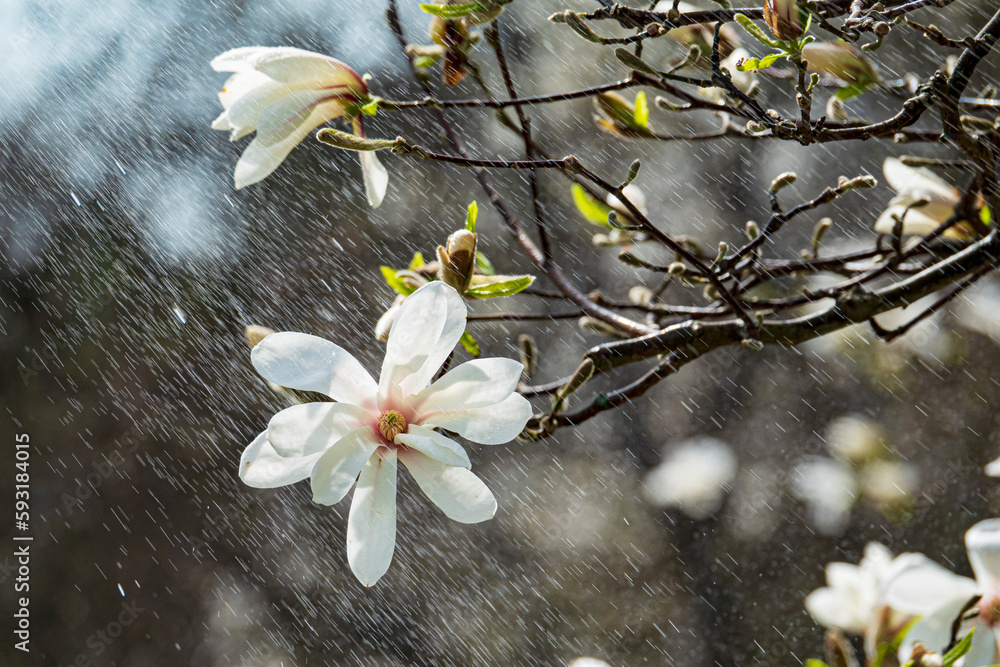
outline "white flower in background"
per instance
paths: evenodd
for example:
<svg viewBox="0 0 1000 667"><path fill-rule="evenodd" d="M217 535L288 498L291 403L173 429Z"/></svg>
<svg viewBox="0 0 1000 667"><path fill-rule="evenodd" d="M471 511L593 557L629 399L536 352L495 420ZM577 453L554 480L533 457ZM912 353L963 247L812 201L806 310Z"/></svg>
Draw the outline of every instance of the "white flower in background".
<svg viewBox="0 0 1000 667"><path fill-rule="evenodd" d="M688 47L697 46L700 56L694 65L704 69L710 69L710 58L712 54L712 45L714 38L714 26L710 23L700 23L687 25L672 29L665 33L666 37ZM719 48L721 57L725 59L740 45L739 33L729 24L724 24L720 30ZM670 11L673 7L673 0L661 0L652 11L665 13ZM677 9L682 14L699 11L703 9L689 3L679 2Z"/></svg>
<svg viewBox="0 0 1000 667"><path fill-rule="evenodd" d="M880 234L892 234L896 222L894 216L903 218L902 234L921 236L930 233L951 217L961 198L960 192L928 169L908 167L896 158L887 158L884 163L883 171L887 181L898 193L890 202L888 207L880 216L874 226L874 231ZM968 231L962 226L953 226L945 233L946 237L968 239ZM921 200L927 200L926 205L913 206Z"/></svg>
<svg viewBox="0 0 1000 667"><path fill-rule="evenodd" d="M599 659L590 657L582 657L576 659L570 663L569 667L612 667L609 663Z"/></svg>
<svg viewBox="0 0 1000 667"><path fill-rule="evenodd" d="M950 641L953 621L974 595L982 595L981 599L972 609L976 615L962 624L958 635L963 636L971 629L975 629L970 650L956 665L963 667L984 667L1000 664L1000 558L1000 519L991 519L976 524L966 534L965 541L975 580L956 575L920 554L905 554L896 559L883 581L882 597L888 605L901 612L922 617L906 635L899 652L900 663L906 663L916 643L920 641L928 650L941 654Z"/></svg>
<svg viewBox="0 0 1000 667"><path fill-rule="evenodd" d="M212 125L213 129L230 131L233 141L256 131L256 136L237 163L234 176L237 189L256 183L271 174L300 142L319 125L341 117L351 110L353 131L359 136L365 136L358 105L370 99L367 84L353 69L338 60L316 53L289 47L242 47L225 52L210 62L215 71L235 73L228 79L219 95L224 110ZM370 206L377 207L383 200L388 185L388 175L373 151L361 151L360 156L366 193Z"/></svg>
<svg viewBox="0 0 1000 667"><path fill-rule="evenodd" d="M456 367L431 384L432 379L448 357L466 329L466 306L457 291L437 280L413 292L400 307L390 334L378 384L349 352L322 338L294 332L270 334L252 350L252 361L259 374L279 386L325 394L337 402L306 403L280 411L241 456L240 476L250 487L273 488L311 478L314 502L329 505L339 502L358 480L349 514L347 532L348 561L354 574L366 587L375 583L388 569L395 547L397 461L402 461L425 494L451 519L472 524L492 518L497 508L496 500L482 481L470 471L470 460L461 445L431 429L445 428L479 444L504 444L520 434L532 412L528 400L513 391L523 370L519 362L502 358L476 359Z"/></svg>
<svg viewBox="0 0 1000 667"><path fill-rule="evenodd" d="M863 417L852 415L845 415L835 419L827 426L825 438L828 449L834 454L850 462L860 464L886 455L889 451L885 444L885 436L881 427L876 423Z"/></svg>
<svg viewBox="0 0 1000 667"><path fill-rule="evenodd" d="M862 560L858 565L840 562L829 563L826 567L827 586L814 591L805 598L805 608L817 623L828 628L838 628L846 632L861 636L878 623L882 604L879 597L880 585L893 560L892 552L880 543L872 542L866 546Z"/></svg>
<svg viewBox="0 0 1000 667"><path fill-rule="evenodd" d="M673 449L660 464L649 473L644 480L645 494L649 502L659 507L679 509L695 519L707 519L720 509L726 491L736 475L738 468L737 460L728 444L714 438L702 437L692 439Z"/></svg>
<svg viewBox="0 0 1000 667"><path fill-rule="evenodd" d="M811 522L818 531L827 535L839 534L845 528L851 510L857 499L858 493L857 482L853 468L847 464L828 458L816 457L799 464L795 469L795 477L793 481L793 490L796 496L808 505Z"/></svg>

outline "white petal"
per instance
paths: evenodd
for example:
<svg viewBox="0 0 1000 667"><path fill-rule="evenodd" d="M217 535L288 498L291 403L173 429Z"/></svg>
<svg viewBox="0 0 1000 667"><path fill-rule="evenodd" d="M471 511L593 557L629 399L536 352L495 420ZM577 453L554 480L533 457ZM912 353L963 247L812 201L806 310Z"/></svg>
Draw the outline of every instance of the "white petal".
<svg viewBox="0 0 1000 667"><path fill-rule="evenodd" d="M228 78L219 94L219 100L224 109L229 109L235 102L265 86L276 83L273 79L264 74L252 70L235 73Z"/></svg>
<svg viewBox="0 0 1000 667"><path fill-rule="evenodd" d="M326 450L350 432L363 426L374 418L369 412L357 406L347 403L314 402L290 407L276 414L271 420L268 426L267 437L277 453L282 456L289 457L309 456Z"/></svg>
<svg viewBox="0 0 1000 667"><path fill-rule="evenodd" d="M281 386L304 391L314 391L327 395L337 401L350 403L368 408L374 408L377 386L374 380L352 355L332 342L316 336L293 332L282 332L268 336L252 350L252 363L262 377Z"/></svg>
<svg viewBox="0 0 1000 667"><path fill-rule="evenodd" d="M272 111L273 105L263 112L258 121L258 135L245 151L236 165L234 176L235 188L239 189L258 182L272 173L283 161L291 151L296 146L314 129L320 125L343 114L344 102L333 100L317 104L310 109L306 108L291 116L282 114L291 113L293 104L302 104L308 99L308 95L291 94L277 104L282 104L281 114ZM290 106L285 106L285 101L291 98Z"/></svg>
<svg viewBox="0 0 1000 667"><path fill-rule="evenodd" d="M827 628L836 627L853 634L864 634L869 618L859 615L859 610L855 608L853 599L832 588L820 588L809 594L806 598L804 604L807 611L817 623Z"/></svg>
<svg viewBox="0 0 1000 667"><path fill-rule="evenodd" d="M997 655L997 637L994 629L982 620L978 619L972 623L974 633L970 648L960 662L961 667L994 667L998 664ZM963 630L960 636L964 636L967 630Z"/></svg>
<svg viewBox="0 0 1000 667"><path fill-rule="evenodd" d="M1000 519L990 519L976 524L966 532L965 539L969 560L981 590L991 591L1000 587Z"/></svg>
<svg viewBox="0 0 1000 667"><path fill-rule="evenodd" d="M897 557L882 581L880 597L889 607L906 614L924 615L933 611L946 602L957 600L968 600L977 592L977 586L973 580L954 574L921 554L907 553Z"/></svg>
<svg viewBox="0 0 1000 667"><path fill-rule="evenodd" d="M354 484L362 468L379 446L374 431L371 427L363 427L350 432L323 453L311 471L313 498L314 502L329 505L335 504L341 500Z"/></svg>
<svg viewBox="0 0 1000 667"><path fill-rule="evenodd" d="M358 74L343 62L321 54L298 49L290 49L283 51L266 54L257 59L254 68L276 80L291 84L300 83L308 83L311 87L324 88L331 92L342 88L344 92L363 93L367 91L367 86Z"/></svg>
<svg viewBox="0 0 1000 667"><path fill-rule="evenodd" d="M455 347L465 329L467 311L463 300L453 288L440 281L433 281L421 287L405 299L397 314L389 336L379 382L379 407L387 409L425 388Z"/></svg>
<svg viewBox="0 0 1000 667"><path fill-rule="evenodd" d="M985 474L989 476L996 477L1000 477L1000 457L987 465L984 470Z"/></svg>
<svg viewBox="0 0 1000 667"><path fill-rule="evenodd" d="M441 434L417 425L411 424L406 432L396 436L395 441L415 450L446 465L471 468L471 463L465 450L457 443Z"/></svg>
<svg viewBox="0 0 1000 667"><path fill-rule="evenodd" d="M888 208L881 214L874 227L875 232L881 234L892 234L896 223L895 217L901 217L903 221L903 236L923 236L935 230L953 214L954 206L934 199L922 207L906 208L921 197L909 195L898 195L892 199Z"/></svg>
<svg viewBox="0 0 1000 667"><path fill-rule="evenodd" d="M951 626L954 619L968 600L968 598L944 601L918 621L907 634L899 650L900 663L905 664L909 659L915 643L920 642L930 651L941 653L950 641L951 633ZM987 634L992 642L992 633L984 633L980 631L986 628L977 627L973 642L983 634ZM964 667L969 663L962 663ZM981 664L977 667L986 667Z"/></svg>
<svg viewBox="0 0 1000 667"><path fill-rule="evenodd" d="M361 163L365 192L369 205L374 208L379 207L384 199L388 185L388 173L377 157L375 151L360 151L359 158Z"/></svg>
<svg viewBox="0 0 1000 667"><path fill-rule="evenodd" d="M295 483L308 478L313 467L322 454L316 454L309 456L291 458L281 457L267 440L265 430L247 448L241 456L239 474L244 483L254 488L273 488Z"/></svg>
<svg viewBox="0 0 1000 667"><path fill-rule="evenodd" d="M347 552L349 565L355 575L363 585L370 586L377 582L387 570L391 561L395 544L396 506L395 502L396 490L397 462L395 450L380 449L363 467L356 487L349 514L347 530Z"/></svg>
<svg viewBox="0 0 1000 667"><path fill-rule="evenodd" d="M521 394L513 394L499 404L478 408L428 413L422 416L422 425L432 425L454 431L468 440L482 444L502 444L513 440L523 429L532 414L531 404Z"/></svg>
<svg viewBox="0 0 1000 667"><path fill-rule="evenodd" d="M285 84L277 82L265 77L266 81L232 101L231 105L227 106L227 119L231 127L238 130L243 136L257 130L259 121L266 110L274 106L284 112L289 113L285 107L279 105L283 98L290 97L297 92L301 95L308 94L308 104L313 104L317 100L322 98L322 94L311 91L295 91ZM256 75L256 72L247 72L236 76ZM302 98L293 98L293 102L301 102Z"/></svg>
<svg viewBox="0 0 1000 667"><path fill-rule="evenodd" d="M493 495L480 478L466 468L449 466L414 450L403 450L398 454L400 458L429 499L443 511L446 516L461 523L476 523L491 519L495 514L498 505Z"/></svg>
<svg viewBox="0 0 1000 667"><path fill-rule="evenodd" d="M908 167L896 158L887 158L884 163L883 170L887 181L898 193L921 191L932 193L937 197L952 202L953 205L959 202L959 196L955 188L951 186L929 169Z"/></svg>
<svg viewBox="0 0 1000 667"><path fill-rule="evenodd" d="M250 47L242 47L229 50L214 58L210 64L215 71L224 72L239 72L253 69L257 61L268 52L281 51L283 47L269 47L254 46Z"/></svg>
<svg viewBox="0 0 1000 667"><path fill-rule="evenodd" d="M523 370L523 365L514 360L503 358L488 358L469 361L449 371L431 385L414 396L410 405L416 412L477 408L502 402L513 393Z"/></svg>

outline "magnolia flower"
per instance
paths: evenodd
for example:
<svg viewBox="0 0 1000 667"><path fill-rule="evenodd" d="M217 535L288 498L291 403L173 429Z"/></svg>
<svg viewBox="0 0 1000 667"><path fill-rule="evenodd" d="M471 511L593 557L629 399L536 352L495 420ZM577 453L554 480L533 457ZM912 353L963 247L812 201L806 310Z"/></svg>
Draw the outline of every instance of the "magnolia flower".
<svg viewBox="0 0 1000 667"><path fill-rule="evenodd" d="M883 169L887 181L899 194L890 201L889 206L876 221L874 231L880 234L892 234L896 223L896 218L903 218L903 234L922 236L932 232L953 215L955 207L962 199L958 189L950 185L928 169L908 167L896 158L886 158ZM945 233L946 237L968 239L968 230L960 225L953 226ZM917 205L922 201L926 201L924 205Z"/></svg>
<svg viewBox="0 0 1000 667"><path fill-rule="evenodd" d="M828 628L838 628L846 632L862 636L878 622L882 605L879 596L880 585L893 560L892 552L880 543L872 542L866 546L862 560L858 565L839 562L829 563L826 567L827 586L813 591L805 598L805 608L817 623Z"/></svg>
<svg viewBox="0 0 1000 667"><path fill-rule="evenodd" d="M329 505L339 502L358 480L348 518L347 553L351 570L364 585L371 586L387 571L395 547L397 462L402 462L425 494L451 519L472 524L492 518L497 508L496 500L482 481L470 471L471 464L463 447L433 428L447 429L480 444L502 444L520 434L532 412L528 400L513 391L521 375L522 364L505 358L479 359L462 364L430 383L465 331L466 309L463 300L452 288L437 280L415 291L400 307L389 337L380 377L377 383L351 354L329 341L301 333L276 333L265 338L252 351L253 365L264 378L283 387L325 394L337 402L302 403L279 412L242 455L239 474L245 483L256 488L274 488L310 478L314 502Z"/></svg>
<svg viewBox="0 0 1000 667"><path fill-rule="evenodd" d="M886 455L889 451L885 443L886 438L882 426L866 418L852 415L844 415L833 420L827 427L825 435L826 444L830 451L848 461L857 464L861 464Z"/></svg>
<svg viewBox="0 0 1000 667"><path fill-rule="evenodd" d="M703 437L693 439L672 450L663 461L646 476L644 483L646 497L653 505L680 509L694 519L705 519L716 513L720 508L726 491L736 475L738 467L737 460L730 447L725 443L716 439Z"/></svg>
<svg viewBox="0 0 1000 667"><path fill-rule="evenodd" d="M710 62L714 37L714 26L708 22L683 26L669 30L664 36L685 46L698 48L700 56L694 64L699 67L707 69L711 67ZM729 56L740 44L740 38L735 29L729 24L724 24L720 29L719 51L722 58ZM653 8L655 12L668 13L673 7L673 0L662 0ZM680 2L677 7L678 11L683 14L700 11L700 7L684 2Z"/></svg>
<svg viewBox="0 0 1000 667"><path fill-rule="evenodd" d="M365 136L359 107L370 100L367 83L352 69L338 60L316 53L289 47L242 47L225 52L210 62L215 71L235 73L228 79L219 95L224 110L212 125L213 129L230 131L233 141L254 132L256 136L237 163L234 176L237 189L256 183L271 174L303 139L321 124L345 116L351 121L355 135ZM372 151L359 152L369 205L376 207L383 201L389 176Z"/></svg>
<svg viewBox="0 0 1000 667"><path fill-rule="evenodd" d="M966 534L965 541L975 580L956 575L920 554L907 554L898 558L884 578L882 596L886 603L899 611L922 617L906 635L899 652L900 664L906 663L918 642L931 651L941 653L949 643L955 618L976 594L982 596L973 609L976 616L962 623L958 636L964 636L971 629L975 629L970 650L956 665L963 667L983 667L1000 664L1000 549L1000 519L991 519L976 524Z"/></svg>
<svg viewBox="0 0 1000 667"><path fill-rule="evenodd" d="M751 71L741 71L738 67L739 63L748 58L750 54L745 49L737 48L720 63L720 67L730 74L733 85L747 95L752 95L758 85L756 75ZM728 93L727 89L720 87L698 87L698 93L704 98L718 105L725 104Z"/></svg>

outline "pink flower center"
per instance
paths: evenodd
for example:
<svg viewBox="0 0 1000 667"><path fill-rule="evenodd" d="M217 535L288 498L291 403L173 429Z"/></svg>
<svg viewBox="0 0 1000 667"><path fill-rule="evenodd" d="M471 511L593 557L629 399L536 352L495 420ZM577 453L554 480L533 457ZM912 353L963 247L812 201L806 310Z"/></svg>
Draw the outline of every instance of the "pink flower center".
<svg viewBox="0 0 1000 667"><path fill-rule="evenodd" d="M404 432L407 427L407 422L401 413L396 410L387 410L378 417L376 424L381 434L388 442L392 443L397 435Z"/></svg>

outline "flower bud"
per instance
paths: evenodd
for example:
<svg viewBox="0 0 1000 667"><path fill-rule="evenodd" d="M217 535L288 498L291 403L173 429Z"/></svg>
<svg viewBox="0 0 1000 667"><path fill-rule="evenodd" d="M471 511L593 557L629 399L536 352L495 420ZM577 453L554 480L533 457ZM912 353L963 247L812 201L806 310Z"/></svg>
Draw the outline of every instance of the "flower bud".
<svg viewBox="0 0 1000 667"><path fill-rule="evenodd" d="M538 352L537 345L533 337L527 334L519 334L518 339L519 355L525 377L531 377L534 372L538 356Z"/></svg>
<svg viewBox="0 0 1000 667"><path fill-rule="evenodd" d="M765 20L773 35L782 40L791 40L800 38L803 33L803 25L801 12L796 0L765 0L763 11Z"/></svg>
<svg viewBox="0 0 1000 667"><path fill-rule="evenodd" d="M379 140L369 139L356 135L329 128L324 128L317 132L316 138L321 142L342 149L358 151L374 151L394 148L402 140Z"/></svg>
<svg viewBox="0 0 1000 667"><path fill-rule="evenodd" d="M653 135L648 129L636 119L636 108L619 94L612 92L599 93L594 98L594 104L598 114L595 118L598 125L606 131L628 137L647 137Z"/></svg>
<svg viewBox="0 0 1000 667"><path fill-rule="evenodd" d="M251 348L253 348L268 336L276 332L269 328L258 325L249 325L245 327L245 335L247 342Z"/></svg>
<svg viewBox="0 0 1000 667"><path fill-rule="evenodd" d="M797 175L793 172L784 172L773 180L769 188L769 193L774 194L782 189L791 185L797 180Z"/></svg>
<svg viewBox="0 0 1000 667"><path fill-rule="evenodd" d="M474 273L477 237L475 233L463 229L452 234L448 239L446 248L438 248L438 255L440 262L441 279L462 294L469 287Z"/></svg>
<svg viewBox="0 0 1000 667"><path fill-rule="evenodd" d="M652 290L645 286L639 285L631 287L628 293L628 298L631 303L641 306L649 306L652 302L654 298L654 294Z"/></svg>
<svg viewBox="0 0 1000 667"><path fill-rule="evenodd" d="M873 67L859 50L845 42L833 41L811 42L802 49L802 57L807 63L807 70L828 75L849 83L867 84L878 80L878 76Z"/></svg>

